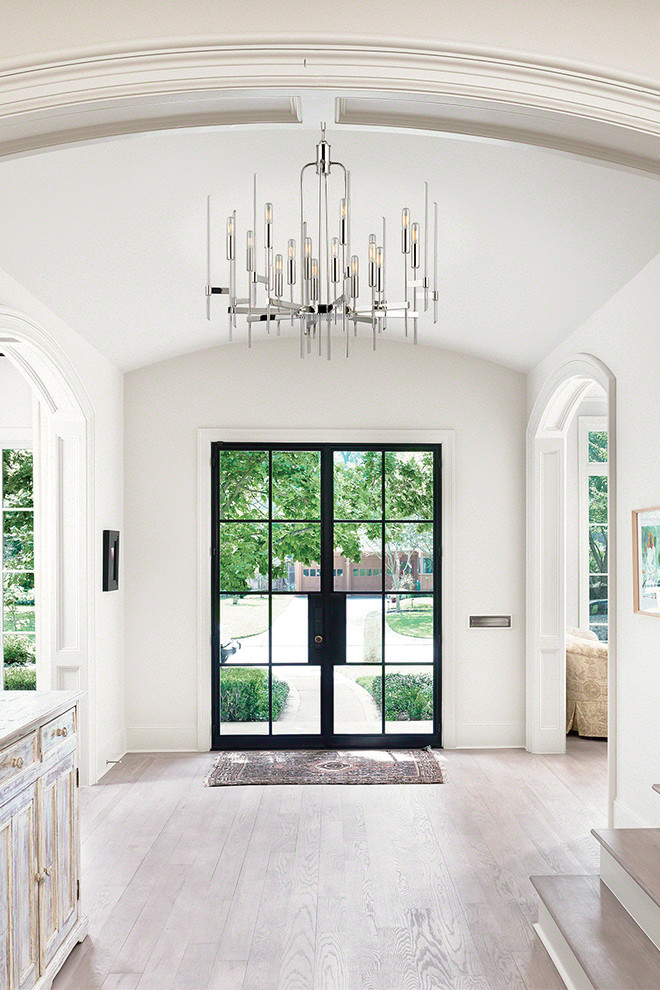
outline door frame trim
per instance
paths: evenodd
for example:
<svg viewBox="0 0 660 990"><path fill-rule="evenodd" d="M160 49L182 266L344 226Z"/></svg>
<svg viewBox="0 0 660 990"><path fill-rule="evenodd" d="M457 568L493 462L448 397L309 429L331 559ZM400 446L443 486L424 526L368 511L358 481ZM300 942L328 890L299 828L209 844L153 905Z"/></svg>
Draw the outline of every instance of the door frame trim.
<svg viewBox="0 0 660 990"><path fill-rule="evenodd" d="M454 748L456 735L456 675L453 646L454 608L452 549L454 489L454 453L455 435L453 430L295 429L242 429L217 427L197 429L198 460L198 564L197 587L198 591L197 614L197 747L200 752L210 751L211 745L211 584L211 443L217 442L302 443L341 443L355 445L361 443L426 443L442 445L442 582L441 593L442 615L442 695L441 716L443 748Z"/></svg>

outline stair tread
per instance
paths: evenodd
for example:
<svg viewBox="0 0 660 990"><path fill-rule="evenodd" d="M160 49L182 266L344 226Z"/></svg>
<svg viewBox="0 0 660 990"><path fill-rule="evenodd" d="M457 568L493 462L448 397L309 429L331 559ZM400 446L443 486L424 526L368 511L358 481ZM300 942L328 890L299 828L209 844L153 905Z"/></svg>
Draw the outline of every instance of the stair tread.
<svg viewBox="0 0 660 990"><path fill-rule="evenodd" d="M596 990L655 990L660 987L660 952L654 945L598 876L536 876L530 878L542 901Z"/></svg>
<svg viewBox="0 0 660 990"><path fill-rule="evenodd" d="M654 829L592 829L592 833L656 904L660 907L660 828Z"/></svg>
<svg viewBox="0 0 660 990"><path fill-rule="evenodd" d="M656 792L660 793L660 784L655 784L654 783L653 788Z"/></svg>

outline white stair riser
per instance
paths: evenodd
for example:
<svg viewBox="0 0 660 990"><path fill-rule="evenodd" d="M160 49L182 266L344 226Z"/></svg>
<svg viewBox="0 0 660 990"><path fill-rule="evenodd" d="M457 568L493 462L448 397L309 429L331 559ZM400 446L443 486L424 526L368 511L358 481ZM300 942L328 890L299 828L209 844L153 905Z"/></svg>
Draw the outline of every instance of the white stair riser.
<svg viewBox="0 0 660 990"><path fill-rule="evenodd" d="M600 860L600 874L603 881L629 914L652 941L656 947L660 948L660 906L650 897L612 856L605 847L601 845Z"/></svg>
<svg viewBox="0 0 660 990"><path fill-rule="evenodd" d="M538 922L534 926L537 935L548 953L560 976L568 990L596 990L587 976L562 933L542 901L539 906Z"/></svg>

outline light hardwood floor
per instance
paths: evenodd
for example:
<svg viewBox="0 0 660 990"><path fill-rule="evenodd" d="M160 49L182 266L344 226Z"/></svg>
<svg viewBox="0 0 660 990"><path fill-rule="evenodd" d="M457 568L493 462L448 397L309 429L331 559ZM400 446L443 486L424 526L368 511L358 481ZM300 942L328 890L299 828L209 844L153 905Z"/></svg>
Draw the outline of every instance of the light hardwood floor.
<svg viewBox="0 0 660 990"><path fill-rule="evenodd" d="M83 905L90 918L90 936L76 948L52 986L54 990L562 990L563 985L532 930L538 903L529 874L598 872L598 845L589 834L592 827L606 825L606 743L570 737L566 756L533 756L520 750L444 752L446 784L438 786L294 786L203 788L202 779L213 758L208 755L128 755L96 786L82 791Z"/></svg>

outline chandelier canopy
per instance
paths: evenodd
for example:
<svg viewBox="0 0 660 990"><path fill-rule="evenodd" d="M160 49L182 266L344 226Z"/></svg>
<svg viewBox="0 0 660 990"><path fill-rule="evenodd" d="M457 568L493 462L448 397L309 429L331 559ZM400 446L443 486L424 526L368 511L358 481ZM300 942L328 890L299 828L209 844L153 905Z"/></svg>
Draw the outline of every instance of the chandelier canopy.
<svg viewBox="0 0 660 990"><path fill-rule="evenodd" d="M430 232L428 182L424 183L424 221L414 221L409 208L402 208L400 241L402 299L393 305L387 301L389 250L386 246L386 218L382 217L381 237L369 234L366 263L368 292L364 301L360 297L360 257L352 252L351 174L341 162L331 160L331 149L322 124L321 139L316 147L316 159L303 165L300 174L300 229L297 237L288 238L286 253L275 253L273 203L266 202L263 215L263 268L260 264L257 231L257 174L253 178L253 225L245 234L246 297L237 296L237 217L235 209L226 219L225 254L229 267L229 286L223 287L211 285L211 216L209 196L207 244L207 318L211 320L211 295L229 295L229 340L240 316L246 318L248 346L252 347L253 325L263 323L268 334L274 326L279 336L283 320L299 326L300 358L311 352L332 357L333 339L340 340L343 353L348 357L351 334L357 338L360 325L370 329L374 351L379 336L387 330L390 320L402 321L404 335L418 342L419 305L426 312L432 302L434 323L438 322L438 204L434 201L432 228L433 265L432 286L429 271ZM328 178L335 169L341 173L341 197L334 203L329 201ZM314 196L305 198L305 172L315 168Z"/></svg>

